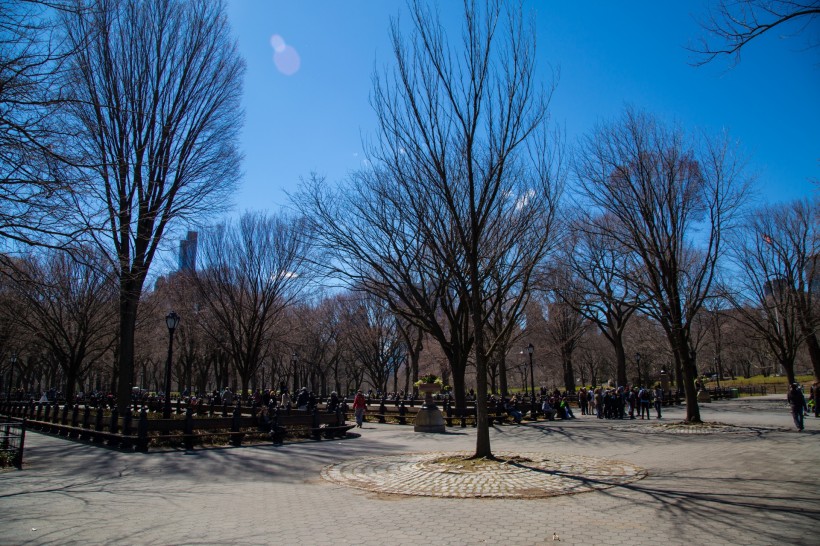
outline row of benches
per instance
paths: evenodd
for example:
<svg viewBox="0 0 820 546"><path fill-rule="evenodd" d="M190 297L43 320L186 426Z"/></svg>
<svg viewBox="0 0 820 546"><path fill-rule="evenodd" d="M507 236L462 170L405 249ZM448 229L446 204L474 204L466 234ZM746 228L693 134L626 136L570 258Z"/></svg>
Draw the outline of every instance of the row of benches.
<svg viewBox="0 0 820 546"><path fill-rule="evenodd" d="M231 418L196 418L189 409L184 419L148 419L147 412L141 411L136 423L130 410L121 419L115 409L109 412L99 408L95 409L56 405L33 403L0 404L0 412L11 419L24 422L28 428L44 432L129 450L133 449L144 452L153 444L181 442L188 449L207 441L225 437L232 445L240 446L245 439L264 437L281 444L286 436L306 436L316 440L344 437L353 426L345 423L344 413L294 412L288 415L274 414L268 419L255 415L243 416L237 407Z"/></svg>

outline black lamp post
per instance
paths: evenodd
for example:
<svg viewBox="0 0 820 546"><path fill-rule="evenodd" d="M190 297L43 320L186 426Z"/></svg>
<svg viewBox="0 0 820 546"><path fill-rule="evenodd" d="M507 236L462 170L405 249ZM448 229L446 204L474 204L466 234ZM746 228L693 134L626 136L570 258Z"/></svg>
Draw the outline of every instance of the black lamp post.
<svg viewBox="0 0 820 546"><path fill-rule="evenodd" d="M293 390L294 396L297 391L299 387L298 367L298 363L299 357L297 352L292 353L292 368L294 377L293 384Z"/></svg>
<svg viewBox="0 0 820 546"><path fill-rule="evenodd" d="M642 383L642 373L640 365L641 357L641 356L640 352L636 352L635 357L636 365L638 373L638 382L642 384L638 386L643 386Z"/></svg>
<svg viewBox="0 0 820 546"><path fill-rule="evenodd" d="M533 358L534 346L530 343L527 347L527 351L529 355L530 374L531 392L531 419L536 420L538 411L536 398L535 394L534 377Z"/></svg>
<svg viewBox="0 0 820 546"><path fill-rule="evenodd" d="M7 402L11 400L11 393L14 386L14 368L16 364L17 360L17 356L16 352L12 352L10 356L10 361L11 365L10 369L9 384L7 392Z"/></svg>
<svg viewBox="0 0 820 546"><path fill-rule="evenodd" d="M172 310L166 317L166 323L169 333L169 337L168 356L166 365L165 384L165 397L163 413L163 419L170 419L171 415L171 402L170 398L171 382L171 371L173 348L173 341L175 329L176 329L181 318Z"/></svg>

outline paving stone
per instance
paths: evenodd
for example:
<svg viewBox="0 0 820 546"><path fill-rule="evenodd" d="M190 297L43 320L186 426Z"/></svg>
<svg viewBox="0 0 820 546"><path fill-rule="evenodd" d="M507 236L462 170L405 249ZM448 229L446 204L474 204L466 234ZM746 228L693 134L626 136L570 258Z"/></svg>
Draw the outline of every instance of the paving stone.
<svg viewBox="0 0 820 546"><path fill-rule="evenodd" d="M817 523L820 519L820 419L807 418L804 434L791 430L791 418L782 396L714 402L701 406L702 418L714 424L709 432L695 433L674 430L683 418L682 408L667 409L662 421L605 421L587 415L574 420L494 427L490 437L495 453L551 457L556 467L574 478L609 468L607 461L619 461L634 474L606 488L540 498L454 498L385 494L322 479L327 469L358 468L351 479L388 481L383 472L406 472L424 454L471 452L476 440L474 429L449 428L447 434L415 434L409 426L368 424L350 440L142 454L123 453L51 436L28 433L25 470L0 471L0 544L323 544L503 544L517 546L531 544L818 544ZM492 475L479 484L474 477L438 472L441 487L460 496L487 487L495 491L529 486L529 471L518 468L517 473ZM422 487L432 472L419 467L409 488ZM573 489L550 483L536 486L566 493ZM366 460L381 461L380 465L361 465ZM393 478L397 489L403 481Z"/></svg>

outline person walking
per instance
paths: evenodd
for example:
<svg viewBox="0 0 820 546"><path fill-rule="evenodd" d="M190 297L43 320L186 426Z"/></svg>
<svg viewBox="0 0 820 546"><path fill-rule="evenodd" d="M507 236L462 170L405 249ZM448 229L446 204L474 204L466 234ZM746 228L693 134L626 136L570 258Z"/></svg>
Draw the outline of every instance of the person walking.
<svg viewBox="0 0 820 546"><path fill-rule="evenodd" d="M804 412L807 412L807 404L804 396L798 384L794 382L790 387L787 398L787 400L791 407L791 410L794 422L799 432L804 429Z"/></svg>
<svg viewBox="0 0 820 546"><path fill-rule="evenodd" d="M353 406L355 417L356 423L356 427L362 428L365 410L366 410L366 400L361 390L358 390L356 395L354 398Z"/></svg>

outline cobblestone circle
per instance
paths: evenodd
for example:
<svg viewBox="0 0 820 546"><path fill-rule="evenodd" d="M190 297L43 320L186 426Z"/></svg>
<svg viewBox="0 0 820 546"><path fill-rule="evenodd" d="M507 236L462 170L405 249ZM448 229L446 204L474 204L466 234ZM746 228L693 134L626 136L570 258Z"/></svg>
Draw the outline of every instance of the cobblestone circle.
<svg viewBox="0 0 820 546"><path fill-rule="evenodd" d="M621 431L634 432L649 434L693 434L700 435L734 433L740 434L744 433L751 434L757 434L776 431L785 429L758 427L740 426L721 423L711 423L689 424L681 422L663 422L665 423L645 424L630 424L614 427Z"/></svg>
<svg viewBox="0 0 820 546"><path fill-rule="evenodd" d="M457 498L504 498L531 499L573 494L604 489L633 482L647 476L645 469L623 462L582 456L568 456L539 452L516 453L500 452L495 455L504 458L519 457L516 462L486 465L479 470L466 470L453 463L442 464L437 461L445 457L470 456L468 452L446 453L442 451L401 455L364 458L327 466L320 472L323 479L339 484L377 493L416 496Z"/></svg>

